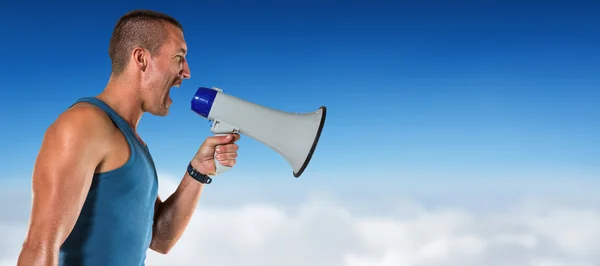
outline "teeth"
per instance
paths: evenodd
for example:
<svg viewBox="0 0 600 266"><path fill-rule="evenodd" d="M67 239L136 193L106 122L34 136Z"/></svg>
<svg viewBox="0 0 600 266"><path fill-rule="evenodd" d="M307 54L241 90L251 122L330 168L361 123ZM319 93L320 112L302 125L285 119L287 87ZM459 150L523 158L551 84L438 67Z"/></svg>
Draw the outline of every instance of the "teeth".
<svg viewBox="0 0 600 266"><path fill-rule="evenodd" d="M175 84L174 87L179 88L180 84Z"/></svg>

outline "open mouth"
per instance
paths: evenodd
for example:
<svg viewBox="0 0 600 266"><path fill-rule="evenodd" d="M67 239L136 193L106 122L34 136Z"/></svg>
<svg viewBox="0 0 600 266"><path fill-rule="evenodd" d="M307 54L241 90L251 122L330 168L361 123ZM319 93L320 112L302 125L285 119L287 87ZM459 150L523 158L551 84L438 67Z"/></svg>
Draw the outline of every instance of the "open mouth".
<svg viewBox="0 0 600 266"><path fill-rule="evenodd" d="M172 87L179 88L182 83L182 80L181 79L177 79L173 82Z"/></svg>
<svg viewBox="0 0 600 266"><path fill-rule="evenodd" d="M167 95L166 100L169 102L173 101L172 100L170 96L171 89L175 88L179 88L182 83L182 81L181 79L177 79L174 83L173 81L172 87L168 90L166 97Z"/></svg>
<svg viewBox="0 0 600 266"><path fill-rule="evenodd" d="M167 94L167 95L166 99L169 103L168 102L169 106L171 101L172 103L172 100L170 96L170 90L174 88L179 88L182 83L182 81L180 80L178 81L177 81L173 83L171 88L169 90Z"/></svg>

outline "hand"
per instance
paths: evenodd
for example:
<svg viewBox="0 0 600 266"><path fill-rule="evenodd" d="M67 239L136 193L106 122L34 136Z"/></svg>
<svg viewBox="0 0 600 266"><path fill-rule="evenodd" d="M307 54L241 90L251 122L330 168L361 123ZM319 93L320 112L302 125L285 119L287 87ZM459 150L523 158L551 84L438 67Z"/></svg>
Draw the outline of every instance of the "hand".
<svg viewBox="0 0 600 266"><path fill-rule="evenodd" d="M216 159L224 166L233 167L236 162L238 145L234 143L240 139L240 135L235 133L234 133L222 136L216 136L208 137L201 146L192 161L192 166L200 172L207 175L216 175L215 149L216 151Z"/></svg>

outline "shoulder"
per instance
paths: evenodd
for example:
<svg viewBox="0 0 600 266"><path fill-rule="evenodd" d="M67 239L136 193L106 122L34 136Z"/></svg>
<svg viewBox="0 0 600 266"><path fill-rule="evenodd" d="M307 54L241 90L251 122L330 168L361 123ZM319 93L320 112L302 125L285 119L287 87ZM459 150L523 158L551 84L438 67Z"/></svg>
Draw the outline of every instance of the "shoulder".
<svg viewBox="0 0 600 266"><path fill-rule="evenodd" d="M58 144L65 148L68 147L75 150L82 148L97 147L101 147L114 130L114 126L111 120L105 112L96 106L86 103L78 103L60 114L57 118L48 128L43 141Z"/></svg>
<svg viewBox="0 0 600 266"><path fill-rule="evenodd" d="M50 128L57 129L64 133L72 133L76 134L82 132L91 133L91 137L110 132L114 127L111 120L105 112L99 108L89 103L77 103L77 104L68 109L58 116L58 117L50 127Z"/></svg>

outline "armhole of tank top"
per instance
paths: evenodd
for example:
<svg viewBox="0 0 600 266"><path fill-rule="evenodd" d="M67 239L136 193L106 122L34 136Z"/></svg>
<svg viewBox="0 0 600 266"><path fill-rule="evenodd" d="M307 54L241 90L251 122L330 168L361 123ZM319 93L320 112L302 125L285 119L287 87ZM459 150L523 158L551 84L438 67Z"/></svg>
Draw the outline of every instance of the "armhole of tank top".
<svg viewBox="0 0 600 266"><path fill-rule="evenodd" d="M85 102L93 105L99 108L110 118L112 122L120 131L123 135L128 145L130 150L130 154L128 160L122 165L114 169L104 172L94 173L94 177L102 180L119 174L128 171L134 164L137 159L137 152L135 146L131 137L127 131L119 122L117 118L113 117L113 114L106 110L101 106L95 103L96 99L91 97L90 97L80 99L73 104L70 108L74 105L81 102Z"/></svg>
<svg viewBox="0 0 600 266"><path fill-rule="evenodd" d="M115 121L115 120L111 115L107 114L111 118L112 122L116 125L124 136L126 141L128 144L130 150L130 154L128 160L122 165L114 169L105 172L95 173L94 176L101 180L120 174L129 170L134 164L137 159L137 151L133 142L134 140L131 139L119 123Z"/></svg>

